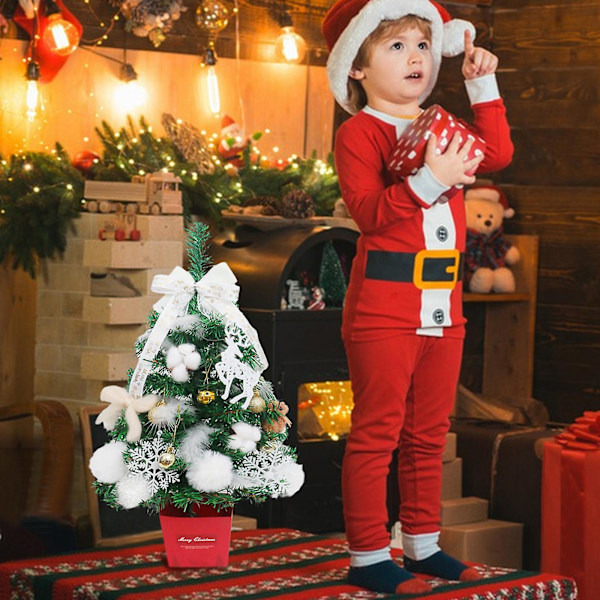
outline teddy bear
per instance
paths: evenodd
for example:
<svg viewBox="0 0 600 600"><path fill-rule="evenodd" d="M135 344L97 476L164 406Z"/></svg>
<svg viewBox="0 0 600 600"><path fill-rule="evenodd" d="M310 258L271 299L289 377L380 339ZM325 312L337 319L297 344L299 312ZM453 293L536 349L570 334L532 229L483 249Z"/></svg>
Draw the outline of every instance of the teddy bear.
<svg viewBox="0 0 600 600"><path fill-rule="evenodd" d="M510 208L506 196L499 187L492 185L482 185L468 190L465 194L467 237L465 260L465 287L470 291L476 293L488 293L493 292L510 293L515 291L515 281L513 273L508 267L517 263L520 259L520 251L505 238L503 231L503 221L514 216L514 210Z"/></svg>
<svg viewBox="0 0 600 600"><path fill-rule="evenodd" d="M291 426L291 422L287 416L289 409L287 404L281 401L277 402L269 402L267 406L268 408L276 411L279 415L272 422L265 417L262 420L262 430L273 433L285 433L287 426Z"/></svg>

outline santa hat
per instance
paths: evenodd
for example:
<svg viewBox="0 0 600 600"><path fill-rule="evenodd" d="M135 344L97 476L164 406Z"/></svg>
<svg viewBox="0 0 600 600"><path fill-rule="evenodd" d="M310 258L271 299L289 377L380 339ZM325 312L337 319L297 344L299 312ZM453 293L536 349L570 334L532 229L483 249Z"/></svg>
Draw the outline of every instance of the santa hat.
<svg viewBox="0 0 600 600"><path fill-rule="evenodd" d="M515 213L514 209L510 207L508 200L501 188L493 185L482 185L480 186L475 186L471 188L466 192L465 199L467 200L471 197L486 200L492 202L497 202L501 204L504 210L504 218L508 219L513 217Z"/></svg>
<svg viewBox="0 0 600 600"><path fill-rule="evenodd" d="M441 57L456 56L464 51L464 31L469 30L473 39L475 38L475 27L470 23L460 19L452 19L447 10L432 0L338 0L327 13L323 25L323 33L330 51L327 67L327 72L332 93L339 104L352 114L356 110L350 105L347 90L347 81L353 63L362 44L383 20L397 20L408 15L413 15L427 20L431 23L433 68L431 79L427 88L420 100L423 101L431 92L435 84L441 63Z"/></svg>
<svg viewBox="0 0 600 600"><path fill-rule="evenodd" d="M228 115L224 115L221 122L221 129L224 129L236 123L232 117Z"/></svg>

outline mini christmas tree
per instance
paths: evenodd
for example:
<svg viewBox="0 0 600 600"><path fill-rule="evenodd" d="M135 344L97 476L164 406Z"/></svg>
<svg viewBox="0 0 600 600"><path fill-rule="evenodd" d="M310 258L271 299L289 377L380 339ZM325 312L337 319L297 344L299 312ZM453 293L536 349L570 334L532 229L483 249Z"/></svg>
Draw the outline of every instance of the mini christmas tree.
<svg viewBox="0 0 600 600"><path fill-rule="evenodd" d="M165 294L149 317L150 328L136 342L137 367L129 376L128 390L115 386L104 387L100 399L110 404L98 417L112 439L93 454L90 463L97 493L114 508L142 506L157 512L169 504L185 510L194 504L206 504L222 510L242 500L261 502L270 497L292 496L304 482L303 468L297 464L294 449L285 445L288 407L276 399L271 384L260 375L268 365L256 333L236 305L238 290L235 278L225 262L209 269L205 249L208 236L206 225L196 224L188 232L189 272L177 267L168 275L154 277L153 290Z"/></svg>
<svg viewBox="0 0 600 600"><path fill-rule="evenodd" d="M347 287L345 278L339 257L331 241L328 241L324 246L320 268L319 277L319 286L323 291L327 306L332 307L341 307L343 304Z"/></svg>

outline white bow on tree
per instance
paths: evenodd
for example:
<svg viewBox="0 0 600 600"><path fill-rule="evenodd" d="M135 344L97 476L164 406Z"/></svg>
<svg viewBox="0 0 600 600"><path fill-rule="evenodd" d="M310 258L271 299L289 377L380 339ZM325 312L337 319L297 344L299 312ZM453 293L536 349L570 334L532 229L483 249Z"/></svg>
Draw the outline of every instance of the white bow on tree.
<svg viewBox="0 0 600 600"><path fill-rule="evenodd" d="M154 277L151 290L165 295L153 307L160 315L153 328L139 357L137 365L130 382L129 391L132 396L138 398L142 396L146 379L152 369L152 362L177 318L186 314L188 305L194 294L197 293L198 308L204 315L213 314L221 317L227 326L236 325L254 348L258 356L259 364L255 370L260 373L269 366L256 331L236 305L239 293L235 276L227 264L223 262L212 267L200 281L195 282L191 274L180 267L175 267L169 275L158 275Z"/></svg>
<svg viewBox="0 0 600 600"><path fill-rule="evenodd" d="M123 410L125 411L125 417L128 427L128 432L126 438L128 442L136 442L140 440L142 428L138 413L143 413L147 412L156 405L158 398L156 395L147 395L140 398L132 397L125 389L112 385L103 388L100 395L100 400L109 404L98 416L96 420L96 424L102 424L106 430L113 430Z"/></svg>

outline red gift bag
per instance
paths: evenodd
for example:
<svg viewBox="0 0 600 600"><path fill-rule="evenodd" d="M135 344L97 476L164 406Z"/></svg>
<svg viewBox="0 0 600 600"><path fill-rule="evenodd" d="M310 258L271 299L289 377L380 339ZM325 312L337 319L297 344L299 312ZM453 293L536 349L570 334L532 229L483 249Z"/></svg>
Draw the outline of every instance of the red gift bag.
<svg viewBox="0 0 600 600"><path fill-rule="evenodd" d="M232 507L221 511L206 505L194 505L193 512L194 516L190 516L180 509L170 505L160 511L160 520L167 557L168 567L210 567L227 566L228 562L232 519Z"/></svg>
<svg viewBox="0 0 600 600"><path fill-rule="evenodd" d="M562 434L544 445L543 462L542 495L542 571L568 575L576 579L580 600L596 600L600 591L600 554L597 549L600 532L600 413L589 413L580 418Z"/></svg>
<svg viewBox="0 0 600 600"><path fill-rule="evenodd" d="M445 151L456 131L461 135L461 141L471 137L474 141L466 160L483 155L485 148L485 140L473 133L461 122L438 105L432 105L417 117L402 133L388 161L388 170L400 178L404 178L417 172L424 164L427 141L432 134L437 135L437 142L436 151L441 154ZM461 188L456 186L444 193L445 200L449 199Z"/></svg>

